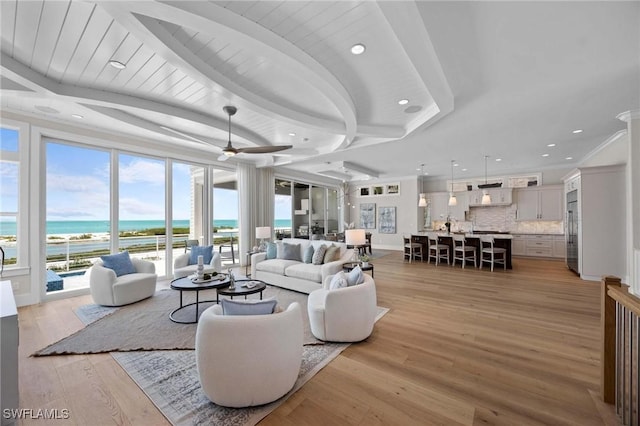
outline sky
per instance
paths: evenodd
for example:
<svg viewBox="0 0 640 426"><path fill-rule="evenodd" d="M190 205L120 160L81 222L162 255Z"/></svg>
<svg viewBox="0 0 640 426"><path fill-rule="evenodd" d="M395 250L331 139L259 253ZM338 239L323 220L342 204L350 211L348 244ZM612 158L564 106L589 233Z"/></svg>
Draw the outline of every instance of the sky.
<svg viewBox="0 0 640 426"><path fill-rule="evenodd" d="M48 221L109 220L110 184L110 151L65 144L46 142L46 209ZM158 159L122 153L119 156L119 173L120 183L119 192L120 220L162 220L165 216L165 161ZM190 196L190 168L188 164L173 162L173 220L189 219L191 203ZM1 183L0 188L0 211L17 211L18 189L17 165L2 161L0 168ZM238 219L238 204L237 191L214 188L214 219ZM275 219L291 219L290 197L277 196L275 202ZM0 149L17 151L17 131L2 128L1 132Z"/></svg>

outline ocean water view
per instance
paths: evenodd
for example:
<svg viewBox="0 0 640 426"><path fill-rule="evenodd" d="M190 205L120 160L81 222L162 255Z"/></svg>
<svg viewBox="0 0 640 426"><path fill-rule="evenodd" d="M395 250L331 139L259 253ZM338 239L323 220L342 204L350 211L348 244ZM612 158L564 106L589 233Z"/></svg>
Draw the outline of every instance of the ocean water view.
<svg viewBox="0 0 640 426"><path fill-rule="evenodd" d="M47 235L96 234L104 234L109 232L109 221L46 221ZM71 254L86 253L96 250L104 250L109 248L108 238L103 240L74 240L69 247L66 240L48 242L46 249L47 256L66 254L68 250ZM119 231L142 231L155 228L164 228L165 224L164 220L124 220L120 222ZM146 237L121 238L119 246L123 249L143 245L153 245L164 244L164 236L144 236ZM9 221L0 221L0 237L13 238L16 234L16 223ZM216 228L237 229L239 221L227 219L218 219L213 221ZM2 243L7 259L16 258L16 248L14 243ZM275 228L291 228L291 219L275 219ZM176 220L172 222L174 228L189 228L189 220Z"/></svg>
<svg viewBox="0 0 640 426"><path fill-rule="evenodd" d="M98 220L94 221L47 221L46 224L47 235L88 234L108 233L110 225L109 220ZM155 228L162 228L166 225L164 220L124 220L119 222L119 231L140 231ZM16 236L16 221L0 221L0 236ZM214 227L219 228L229 228L236 229L238 226L238 221L233 219L214 219ZM291 228L291 219L275 219L275 228ZM189 219L173 220L173 228L189 228Z"/></svg>

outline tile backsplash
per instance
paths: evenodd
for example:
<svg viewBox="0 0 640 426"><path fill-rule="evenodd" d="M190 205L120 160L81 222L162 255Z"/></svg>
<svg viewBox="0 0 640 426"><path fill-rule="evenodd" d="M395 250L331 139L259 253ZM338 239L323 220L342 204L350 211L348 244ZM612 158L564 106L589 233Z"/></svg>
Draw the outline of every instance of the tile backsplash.
<svg viewBox="0 0 640 426"><path fill-rule="evenodd" d="M529 234L564 234L563 221L516 221L516 214L517 207L515 204L510 206L480 207L471 207L466 216L466 221L453 222L451 229L455 231L460 230L469 231L472 229L478 231L494 231ZM444 225L444 221L433 221L433 227L438 230Z"/></svg>

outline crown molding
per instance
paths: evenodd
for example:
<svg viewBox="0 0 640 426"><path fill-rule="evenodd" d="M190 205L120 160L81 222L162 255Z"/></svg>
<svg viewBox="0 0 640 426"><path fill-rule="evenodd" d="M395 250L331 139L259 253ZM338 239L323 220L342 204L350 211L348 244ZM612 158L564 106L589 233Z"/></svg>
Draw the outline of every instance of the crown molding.
<svg viewBox="0 0 640 426"><path fill-rule="evenodd" d="M637 119L640 119L640 110L629 110L631 111L626 111L621 113L616 116L616 118L620 120L628 123L629 121Z"/></svg>

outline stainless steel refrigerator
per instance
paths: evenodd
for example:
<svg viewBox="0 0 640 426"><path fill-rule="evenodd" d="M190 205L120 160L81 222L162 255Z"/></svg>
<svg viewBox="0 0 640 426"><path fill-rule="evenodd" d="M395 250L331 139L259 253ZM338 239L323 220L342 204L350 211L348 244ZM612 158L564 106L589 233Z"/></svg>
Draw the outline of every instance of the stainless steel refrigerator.
<svg viewBox="0 0 640 426"><path fill-rule="evenodd" d="M567 214L566 227L566 232L565 236L566 240L566 247L567 253L566 260L568 268L575 272L576 274L580 275L578 256L579 258L578 229L579 214L578 209L578 190L574 190L566 194L567 205L566 214Z"/></svg>

